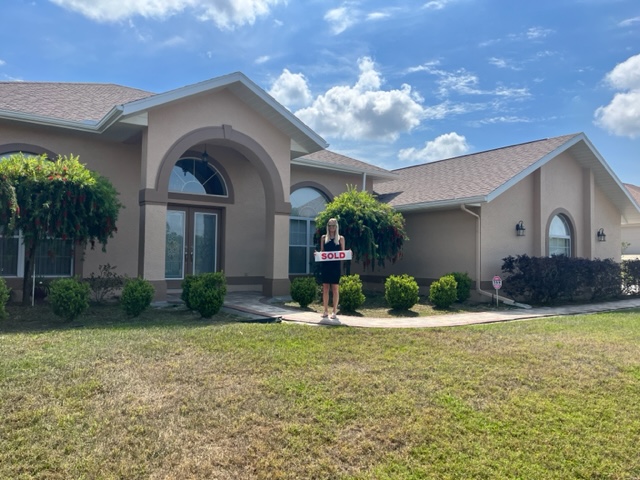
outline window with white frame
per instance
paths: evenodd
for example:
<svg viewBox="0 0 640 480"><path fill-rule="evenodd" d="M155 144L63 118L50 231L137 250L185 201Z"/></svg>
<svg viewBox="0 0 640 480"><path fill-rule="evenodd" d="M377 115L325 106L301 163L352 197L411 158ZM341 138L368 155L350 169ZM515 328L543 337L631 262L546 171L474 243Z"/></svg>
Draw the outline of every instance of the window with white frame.
<svg viewBox="0 0 640 480"><path fill-rule="evenodd" d="M571 254L571 249L572 241L570 225L567 218L564 215L561 214L554 216L550 224L549 231L549 256L556 255L564 255L570 258Z"/></svg>
<svg viewBox="0 0 640 480"><path fill-rule="evenodd" d="M35 259L35 275L44 277L71 276L73 272L73 244L72 240L46 239L41 241L36 250ZM0 234L0 276L9 277L24 277L24 258L25 250L21 233L10 236ZM0 154L0 162L10 156L20 152L8 152ZM31 152L21 152L27 155L38 155Z"/></svg>
<svg viewBox="0 0 640 480"><path fill-rule="evenodd" d="M314 234L316 229L315 222L316 216L325 209L328 200L321 192L313 188L307 187L296 189L291 195L290 200L292 207L290 219L289 260L289 274L308 274L312 273L313 259L313 253L316 247L314 243Z"/></svg>

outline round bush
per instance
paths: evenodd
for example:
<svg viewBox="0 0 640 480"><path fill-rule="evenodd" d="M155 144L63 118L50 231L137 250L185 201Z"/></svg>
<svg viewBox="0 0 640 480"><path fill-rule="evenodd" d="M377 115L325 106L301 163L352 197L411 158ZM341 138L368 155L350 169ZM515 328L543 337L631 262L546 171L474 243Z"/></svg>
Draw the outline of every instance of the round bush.
<svg viewBox="0 0 640 480"><path fill-rule="evenodd" d="M189 297L191 289L192 284L196 281L197 277L189 274L185 276L185 277L181 283L182 292L181 295L181 299L185 304L185 305L189 310L193 310L193 307L189 301Z"/></svg>
<svg viewBox="0 0 640 480"><path fill-rule="evenodd" d="M6 314L5 305L9 301L10 295L10 291L6 284L4 278L0 277L0 319L6 318Z"/></svg>
<svg viewBox="0 0 640 480"><path fill-rule="evenodd" d="M341 276L339 283L340 305L341 310L349 312L353 312L358 308L364 304L365 296L362 291L362 282L358 274L354 274Z"/></svg>
<svg viewBox="0 0 640 480"><path fill-rule="evenodd" d="M290 292L292 300L298 303L301 308L305 308L315 300L318 298L318 285L314 277L299 277L292 280Z"/></svg>
<svg viewBox="0 0 640 480"><path fill-rule="evenodd" d="M387 302L392 309L407 310L413 307L419 301L419 288L417 283L413 277L405 274L399 276L394 275L389 276L385 282L385 298Z"/></svg>
<svg viewBox="0 0 640 480"><path fill-rule="evenodd" d="M82 314L89 306L89 301L90 289L89 285L74 278L63 278L52 281L49 287L49 291L48 298L53 310L54 314L68 321L72 321Z"/></svg>
<svg viewBox="0 0 640 480"><path fill-rule="evenodd" d="M453 275L445 275L438 280L433 282L430 287L429 301L436 307L443 309L449 308L457 299L457 283Z"/></svg>
<svg viewBox="0 0 640 480"><path fill-rule="evenodd" d="M470 277L467 273L453 272L448 274L453 276L457 283L457 302L463 302L470 298L471 287L472 281Z"/></svg>
<svg viewBox="0 0 640 480"><path fill-rule="evenodd" d="M138 316L149 307L154 297L155 289L149 281L142 278L137 278L135 279L131 279L126 282L123 289L120 303L122 307L128 315L136 317Z"/></svg>
<svg viewBox="0 0 640 480"><path fill-rule="evenodd" d="M226 281L223 272L213 272L201 274L196 276L196 280L191 283L189 297L189 302L194 310L200 313L202 317L209 318L218 313L222 306L227 292Z"/></svg>

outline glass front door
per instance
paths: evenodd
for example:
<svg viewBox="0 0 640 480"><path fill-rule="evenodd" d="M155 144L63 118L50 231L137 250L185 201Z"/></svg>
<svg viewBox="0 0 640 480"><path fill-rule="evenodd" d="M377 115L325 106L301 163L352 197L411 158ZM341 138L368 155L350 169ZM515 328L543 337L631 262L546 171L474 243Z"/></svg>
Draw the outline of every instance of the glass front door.
<svg viewBox="0 0 640 480"><path fill-rule="evenodd" d="M166 225L165 276L166 280L182 280L186 274L197 274L216 271L218 255L218 213L194 208L171 208L167 210Z"/></svg>

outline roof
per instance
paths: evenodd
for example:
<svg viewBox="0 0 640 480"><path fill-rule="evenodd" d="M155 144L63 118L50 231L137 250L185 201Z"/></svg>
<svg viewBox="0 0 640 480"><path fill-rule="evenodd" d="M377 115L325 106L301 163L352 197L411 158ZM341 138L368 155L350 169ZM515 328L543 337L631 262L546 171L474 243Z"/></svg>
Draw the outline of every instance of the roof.
<svg viewBox="0 0 640 480"><path fill-rule="evenodd" d="M0 119L71 129L100 134L123 141L133 136L147 125L147 113L150 109L188 97L227 89L291 139L291 156L296 157L328 147L326 141L242 73L237 72L159 94L113 84L65 83L0 82Z"/></svg>
<svg viewBox="0 0 640 480"><path fill-rule="evenodd" d="M97 83L62 83L40 82L0 82L0 110L75 122L92 123L97 123L112 110L114 106L154 95L154 93L113 84Z"/></svg>
<svg viewBox="0 0 640 480"><path fill-rule="evenodd" d="M563 152L567 152L581 165L593 171L595 182L621 211L624 222L640 223L640 209L627 190L584 134L578 133L520 144L395 170L399 178L376 186L375 190L381 200L401 211L455 207L466 204L488 203L527 176Z"/></svg>
<svg viewBox="0 0 640 480"><path fill-rule="evenodd" d="M640 187L632 184L629 184L625 183L624 185L625 187L630 193L633 198L636 202L636 203L640 204Z"/></svg>
<svg viewBox="0 0 640 480"><path fill-rule="evenodd" d="M292 161L293 164L336 171L351 173L366 174L380 182L389 179L396 179L398 175L387 170L329 150L321 150L316 152L300 157Z"/></svg>

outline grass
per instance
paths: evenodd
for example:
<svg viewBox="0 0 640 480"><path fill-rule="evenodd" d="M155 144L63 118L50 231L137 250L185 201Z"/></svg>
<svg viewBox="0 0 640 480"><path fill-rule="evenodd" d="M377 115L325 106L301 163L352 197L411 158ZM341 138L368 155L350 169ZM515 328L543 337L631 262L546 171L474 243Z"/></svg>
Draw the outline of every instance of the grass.
<svg viewBox="0 0 640 480"><path fill-rule="evenodd" d="M437 479L482 478L564 479L583 478L631 479L640 477L640 311L633 311L444 329L367 329L239 322L236 317L221 314L207 321L182 310L150 310L137 319L128 319L115 307L94 308L72 324L53 320L45 305L33 308L9 307L10 319L0 323L0 478L21 479L147 479Z"/></svg>

